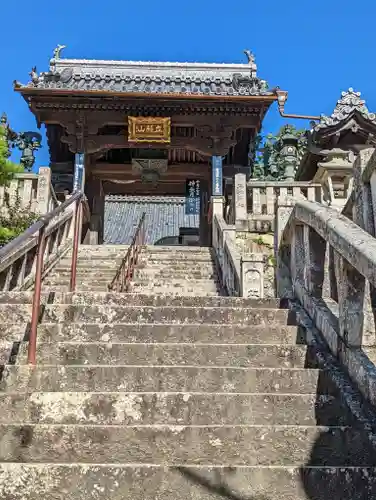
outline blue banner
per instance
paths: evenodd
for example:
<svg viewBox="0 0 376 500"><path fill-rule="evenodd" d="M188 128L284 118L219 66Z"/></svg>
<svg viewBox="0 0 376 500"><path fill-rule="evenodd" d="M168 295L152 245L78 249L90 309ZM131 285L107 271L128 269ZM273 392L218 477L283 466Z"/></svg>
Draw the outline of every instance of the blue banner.
<svg viewBox="0 0 376 500"><path fill-rule="evenodd" d="M223 181L222 160L222 156L213 156L212 159L212 196L223 196Z"/></svg>
<svg viewBox="0 0 376 500"><path fill-rule="evenodd" d="M83 183L84 175L84 162L85 158L83 153L76 153L75 156L74 176L73 185L73 192L79 191L84 189Z"/></svg>
<svg viewBox="0 0 376 500"><path fill-rule="evenodd" d="M186 196L185 211L186 215L200 215L200 180L186 179Z"/></svg>

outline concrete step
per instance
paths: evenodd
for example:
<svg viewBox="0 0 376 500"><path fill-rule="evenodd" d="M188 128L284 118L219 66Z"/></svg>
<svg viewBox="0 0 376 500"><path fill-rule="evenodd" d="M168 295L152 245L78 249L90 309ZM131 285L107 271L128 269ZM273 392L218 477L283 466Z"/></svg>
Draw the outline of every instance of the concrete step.
<svg viewBox="0 0 376 500"><path fill-rule="evenodd" d="M304 343L304 332L296 326L270 325L223 325L207 323L186 325L149 323L139 324L119 323L115 324L97 323L43 323L38 326L38 341L43 342L114 342L142 342L147 343L180 342L204 344L211 343L231 344L232 343L273 344L277 345L286 344ZM2 342L8 342L21 341L28 329L28 324L9 325L0 323L0 338Z"/></svg>
<svg viewBox="0 0 376 500"><path fill-rule="evenodd" d="M247 345L223 344L173 344L108 343L49 343L37 344L37 355L38 363L48 365L56 364L69 365L132 365L173 366L205 366L238 367L303 368L307 357L310 358L306 346ZM27 344L23 344L16 363L26 363Z"/></svg>
<svg viewBox="0 0 376 500"><path fill-rule="evenodd" d="M2 380L0 382L0 391L11 392L59 392L63 391L74 392L115 392L119 391L136 392L210 392L306 394L331 392L330 383L326 372L315 369L261 368L209 367L174 367L130 366L47 366L8 365L4 367Z"/></svg>
<svg viewBox="0 0 376 500"><path fill-rule="evenodd" d="M365 432L357 428L345 427L299 426L173 426L151 426L53 425L49 424L27 425L0 425L1 440L0 445L0 462L11 462L18 461L35 463L46 462L59 464L66 463L131 464L156 464L176 466L184 464L208 465L249 466L299 466L310 461L313 465L342 466L353 464L359 466L374 466L376 459L375 453L371 449ZM316 446L319 440L326 442L327 446ZM316 445L315 454L312 458L312 449Z"/></svg>
<svg viewBox="0 0 376 500"><path fill-rule="evenodd" d="M210 467L182 464L178 466L141 465L53 464L31 464L13 463L0 465L0 491L4 500L61 500L96 500L100 499L117 500L191 500L195 499L204 500L296 500L371 500L376 498L376 467L332 467L323 465L311 467L307 465L296 467L269 467L257 466L252 467L222 466Z"/></svg>
<svg viewBox="0 0 376 500"><path fill-rule="evenodd" d="M351 424L352 417L349 411L336 397L329 395L304 395L200 393L126 393L122 392L110 393L45 392L39 393L35 392L31 394L0 394L0 424L8 424L21 423L25 425L39 424L88 425L252 425L326 425L346 426Z"/></svg>
<svg viewBox="0 0 376 500"><path fill-rule="evenodd" d="M233 323L255 325L286 324L292 324L292 314L287 310L222 307L185 307L181 306L173 307L166 306L162 307L134 306L128 307L112 305L93 305L89 306L79 305L70 305L46 304L43 309L42 321L51 322L68 322L135 323L172 323L176 324L201 323L226 324ZM0 322L7 323L24 323L29 321L31 316L31 304L0 304Z"/></svg>

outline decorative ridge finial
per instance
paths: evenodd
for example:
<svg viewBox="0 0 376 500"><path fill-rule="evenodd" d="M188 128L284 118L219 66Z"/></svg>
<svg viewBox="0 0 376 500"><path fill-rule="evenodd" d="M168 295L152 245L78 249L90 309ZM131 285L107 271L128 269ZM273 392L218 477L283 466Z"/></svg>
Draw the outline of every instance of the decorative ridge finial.
<svg viewBox="0 0 376 500"><path fill-rule="evenodd" d="M255 63L255 55L249 50L247 49L243 51L246 56L248 60L248 64L250 65L254 65Z"/></svg>
<svg viewBox="0 0 376 500"><path fill-rule="evenodd" d="M58 44L56 48L54 49L53 54L53 59L56 60L61 58L61 53L66 47L66 45L62 45Z"/></svg>
<svg viewBox="0 0 376 500"><path fill-rule="evenodd" d="M314 127L313 131L324 129L331 126L335 126L349 118L354 112L359 112L366 120L376 123L376 113L370 113L365 103L365 99L361 99L361 92L353 91L355 90L351 87L346 91L342 91L340 99L337 102L333 112L330 116L322 115L319 123Z"/></svg>

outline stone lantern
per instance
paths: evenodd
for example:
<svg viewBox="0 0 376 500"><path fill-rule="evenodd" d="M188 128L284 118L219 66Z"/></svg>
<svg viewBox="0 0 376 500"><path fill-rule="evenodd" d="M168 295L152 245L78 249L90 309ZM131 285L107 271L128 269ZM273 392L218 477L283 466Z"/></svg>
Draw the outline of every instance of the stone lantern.
<svg viewBox="0 0 376 500"><path fill-rule="evenodd" d="M293 181L295 176L295 171L297 163L298 141L298 137L294 134L291 126L287 125L281 137L281 148L280 155L282 158L282 163L284 167L284 180L289 181Z"/></svg>
<svg viewBox="0 0 376 500"><path fill-rule="evenodd" d="M323 199L328 205L341 210L345 205L352 191L353 179L353 161L349 158L350 152L337 148L332 148L334 149L321 151L321 155L325 155L324 161L318 163L318 169L313 181L321 183L323 188Z"/></svg>

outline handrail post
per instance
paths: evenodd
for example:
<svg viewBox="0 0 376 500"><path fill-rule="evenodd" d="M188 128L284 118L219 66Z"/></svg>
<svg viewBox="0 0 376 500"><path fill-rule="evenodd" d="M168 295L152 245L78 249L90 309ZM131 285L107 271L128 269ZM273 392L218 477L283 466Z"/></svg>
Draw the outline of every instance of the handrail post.
<svg viewBox="0 0 376 500"><path fill-rule="evenodd" d="M82 204L81 199L77 199L77 205L75 214L74 227L74 232L73 245L71 266L70 287L70 292L74 292L76 288L77 260L78 262L78 251L80 231L82 208Z"/></svg>
<svg viewBox="0 0 376 500"><path fill-rule="evenodd" d="M40 228L38 240L38 250L36 266L35 283L33 298L31 323L28 350L28 363L34 365L36 364L36 355L37 333L40 305L41 289L45 243L45 234L46 226L44 225Z"/></svg>

